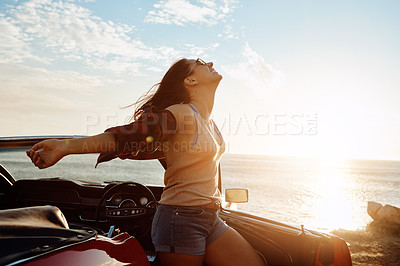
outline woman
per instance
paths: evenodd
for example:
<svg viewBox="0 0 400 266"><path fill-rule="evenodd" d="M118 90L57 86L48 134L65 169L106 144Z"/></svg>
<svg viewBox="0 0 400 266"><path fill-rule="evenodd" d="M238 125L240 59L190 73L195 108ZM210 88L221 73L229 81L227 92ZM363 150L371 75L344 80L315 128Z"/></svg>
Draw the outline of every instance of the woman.
<svg viewBox="0 0 400 266"><path fill-rule="evenodd" d="M142 100L134 115L136 121L128 125L112 128L99 135L85 138L69 140L46 140L35 145L26 153L38 168L45 168L53 165L63 157L69 154L90 153L101 153L98 160L99 163L118 157L136 159L161 158L165 157L166 169L164 178L165 186L153 223L152 232L152 240L163 265L202 265L204 261L209 265L264 265L263 260L246 240L233 229L229 227L219 218L220 194L218 187L218 165L225 146L223 139L215 124L210 118L214 103L215 92L222 77L213 67L213 63L207 63L200 59L195 60L181 59L172 65L161 81L156 92Z"/></svg>

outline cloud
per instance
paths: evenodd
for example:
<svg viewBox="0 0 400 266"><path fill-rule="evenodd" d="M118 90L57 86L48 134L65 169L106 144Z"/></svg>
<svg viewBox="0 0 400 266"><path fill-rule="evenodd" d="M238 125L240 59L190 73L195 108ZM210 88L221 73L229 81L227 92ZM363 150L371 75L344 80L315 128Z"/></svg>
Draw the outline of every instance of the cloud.
<svg viewBox="0 0 400 266"><path fill-rule="evenodd" d="M86 75L73 71L51 71L41 68L36 68L12 64L0 64L0 71L2 74L0 92L2 96L2 103L0 107L0 113L6 114L13 110L17 110L21 113L30 112L56 112L62 110L82 110L86 105L83 100L76 100L77 94L81 99L93 97L96 90L101 87L104 82L98 77Z"/></svg>
<svg viewBox="0 0 400 266"><path fill-rule="evenodd" d="M236 65L227 66L223 66L223 70L230 76L235 79L242 81L245 85L254 90L255 93L267 96L276 88L280 85L284 75L281 71L276 69L269 64L265 62L264 58L251 49L251 48L247 42L242 50L242 54L244 61Z"/></svg>
<svg viewBox="0 0 400 266"><path fill-rule="evenodd" d="M217 36L220 38L222 37L227 40L232 39L239 39L238 33L235 33L233 30L231 25L227 24L225 26L225 30Z"/></svg>
<svg viewBox="0 0 400 266"><path fill-rule="evenodd" d="M187 0L163 0L153 6L154 10L149 11L145 21L148 22L163 24L174 24L182 26L186 24L197 23L209 25L214 25L219 21L224 21L234 9L237 1L231 0L216 1L208 0L200 0L195 3Z"/></svg>
<svg viewBox="0 0 400 266"><path fill-rule="evenodd" d="M27 59L32 59L44 63L48 63L47 60L34 55L29 45L27 36L21 31L19 27L15 26L12 19L3 15L5 14L0 14L0 63L14 62L18 63L22 62Z"/></svg>
<svg viewBox="0 0 400 266"><path fill-rule="evenodd" d="M216 50L220 45L219 43L215 43L208 46L200 47L190 44L185 44L186 48L189 49L189 53L193 58L200 57L208 57L210 52L212 52ZM204 58L204 60L207 60L207 58Z"/></svg>
<svg viewBox="0 0 400 266"><path fill-rule="evenodd" d="M8 10L7 15L0 16L0 27L2 34L0 48L0 61L5 62L20 63L27 59L32 59L45 62L38 54L45 54L54 59L63 59L71 61L82 60L91 68L111 70L119 73L125 71L137 73L140 67L140 60L151 62L170 59L171 55L176 54L173 48L168 48L172 52L168 54L163 53L166 47L149 47L141 41L133 38L135 27L124 24L107 21L93 15L91 11L87 9L70 2L43 0L31 0Z"/></svg>
<svg viewBox="0 0 400 266"><path fill-rule="evenodd" d="M102 132L109 121L109 117L123 121L128 115L117 108L121 100L121 87L127 84L125 80L108 79L108 77L88 75L73 71L49 70L42 68L25 66L18 64L0 63L0 92L2 104L0 106L0 123L5 126L0 128L0 136L58 134L87 134L87 118L94 116L101 120L97 127L91 127L93 134Z"/></svg>
<svg viewBox="0 0 400 266"><path fill-rule="evenodd" d="M184 50L177 50L171 46L161 45L147 45L142 41L135 26L105 20L96 16L89 10L78 5L72 1L30 0L13 7L9 7L5 14L0 14L0 62L7 63L24 63L29 60L48 65L62 61L84 63L89 70L104 70L119 74L127 73L137 75L144 75L146 71L152 71L154 65L168 67L170 63L185 54L193 54L193 50L204 51L209 47L182 47ZM202 5L199 19L206 18L208 13L216 17L207 21L213 21L220 19L231 11L231 1L216 4L212 1L204 0L197 2ZM162 1L161 5L168 4ZM214 7L216 11L211 11Z"/></svg>

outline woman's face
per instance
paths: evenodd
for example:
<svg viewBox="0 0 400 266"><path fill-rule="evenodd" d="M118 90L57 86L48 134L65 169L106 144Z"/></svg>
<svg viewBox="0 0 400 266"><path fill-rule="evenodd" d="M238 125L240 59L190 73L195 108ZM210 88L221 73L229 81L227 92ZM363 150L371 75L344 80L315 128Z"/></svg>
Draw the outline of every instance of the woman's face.
<svg viewBox="0 0 400 266"><path fill-rule="evenodd" d="M221 81L222 77L213 67L213 63L211 62L206 63L206 62L200 59L195 60L193 59L194 60L189 60L190 64L191 64L189 77L191 76L195 78L199 83L203 85L211 83L217 83L217 84Z"/></svg>

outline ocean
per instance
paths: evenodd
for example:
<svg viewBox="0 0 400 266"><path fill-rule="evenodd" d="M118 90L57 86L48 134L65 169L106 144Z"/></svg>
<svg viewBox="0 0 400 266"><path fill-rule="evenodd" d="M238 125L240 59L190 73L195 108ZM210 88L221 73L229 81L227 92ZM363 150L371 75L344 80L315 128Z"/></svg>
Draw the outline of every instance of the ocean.
<svg viewBox="0 0 400 266"><path fill-rule="evenodd" d="M223 189L230 188L247 188L249 192L249 203L236 204L238 210L296 226L303 225L307 228L328 232L339 229L352 230L363 230L372 220L367 213L367 206L368 200L400 207L400 161L360 160L351 160L333 161L305 158L268 156L224 154L221 161ZM7 168L16 179L27 179L55 177L96 182L116 180L133 181L148 184L163 185L163 169L158 161L137 161L116 159L110 162L102 163L95 170L96 155L74 155L64 158L55 166L42 170L36 169L22 150L17 152L0 152L0 163Z"/></svg>

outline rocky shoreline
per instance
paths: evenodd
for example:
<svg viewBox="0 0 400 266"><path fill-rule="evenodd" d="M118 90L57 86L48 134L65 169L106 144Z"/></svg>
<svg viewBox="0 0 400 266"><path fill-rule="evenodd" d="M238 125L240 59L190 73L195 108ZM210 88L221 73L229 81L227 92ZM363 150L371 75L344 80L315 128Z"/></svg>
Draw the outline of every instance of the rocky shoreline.
<svg viewBox="0 0 400 266"><path fill-rule="evenodd" d="M340 237L350 244L350 251L352 259L354 265L400 265L400 225L395 223L384 221L374 221L366 226L365 230L354 230L356 231L340 229L332 231L331 233Z"/></svg>

